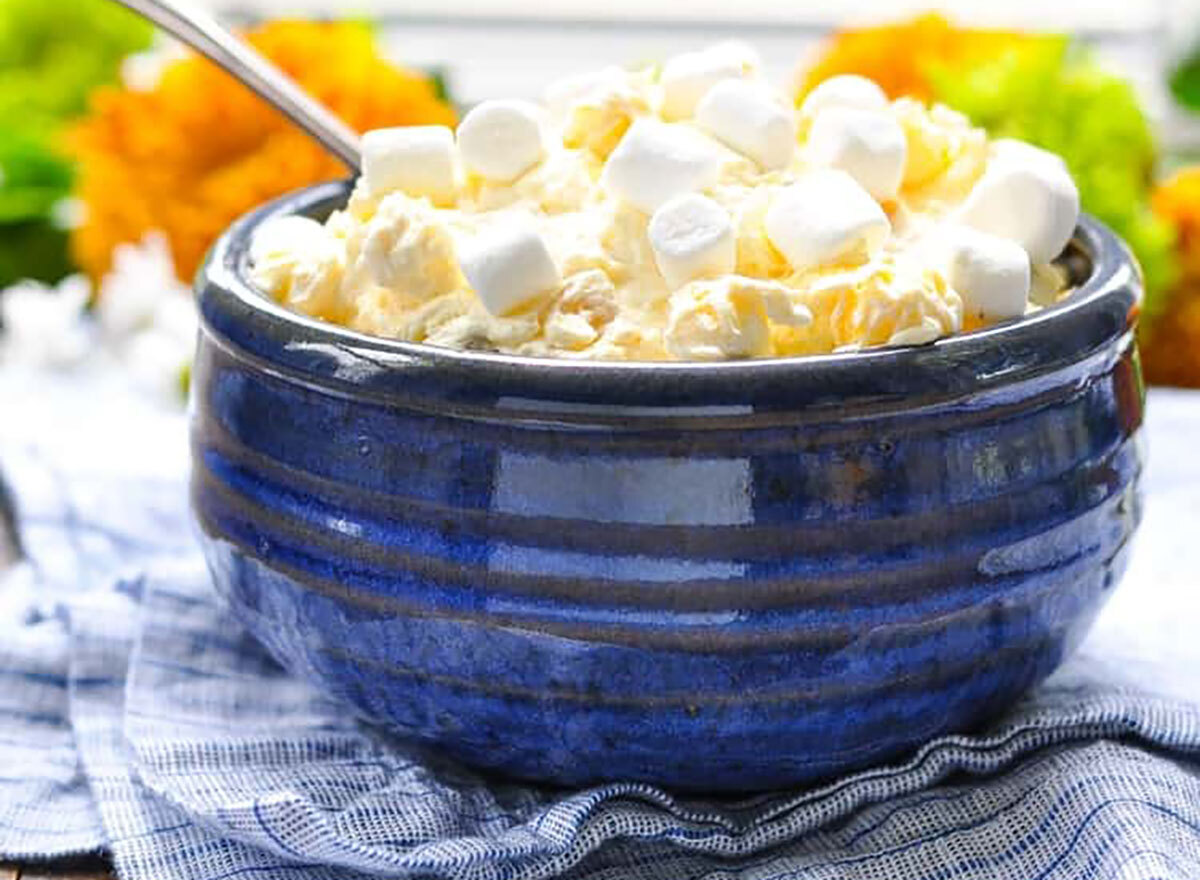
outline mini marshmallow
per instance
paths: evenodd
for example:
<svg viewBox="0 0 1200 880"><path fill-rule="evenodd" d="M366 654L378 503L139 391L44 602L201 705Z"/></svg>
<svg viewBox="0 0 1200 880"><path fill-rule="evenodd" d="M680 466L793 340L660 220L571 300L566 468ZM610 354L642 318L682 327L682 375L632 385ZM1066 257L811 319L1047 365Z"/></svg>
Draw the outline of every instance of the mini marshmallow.
<svg viewBox="0 0 1200 880"><path fill-rule="evenodd" d="M313 253L330 246L333 240L331 233L324 225L310 218L297 215L290 215L273 219L257 228L251 241L249 253L252 265L260 265L274 258L302 253Z"/></svg>
<svg viewBox="0 0 1200 880"><path fill-rule="evenodd" d="M778 103L769 90L758 84L737 80L725 80L712 87L701 101L696 110L696 123L729 147L748 156L767 170L783 168L790 162L794 151L796 132L792 112Z"/></svg>
<svg viewBox="0 0 1200 880"><path fill-rule="evenodd" d="M717 146L690 128L639 118L632 124L606 162L601 179L602 185L646 213L651 213L674 196L702 189L716 182L720 169L720 154Z"/></svg>
<svg viewBox="0 0 1200 880"><path fill-rule="evenodd" d="M543 102L552 113L565 113L573 103L585 99L602 90L618 88L629 80L628 73L619 67L611 65L596 71L592 71L568 76L551 83L543 92Z"/></svg>
<svg viewBox="0 0 1200 880"><path fill-rule="evenodd" d="M1043 162L1059 167L1066 168L1065 161L1059 155L1024 141L1012 138L999 138L990 142L989 147L990 163L1012 163L1019 164Z"/></svg>
<svg viewBox="0 0 1200 880"><path fill-rule="evenodd" d="M701 51L684 53L671 58L664 66L660 78L663 97L661 111L665 119L677 120L689 117L694 113L699 102L712 87L723 80L740 78L756 70L759 66L757 58L751 48L735 41L728 41Z"/></svg>
<svg viewBox="0 0 1200 880"><path fill-rule="evenodd" d="M712 44L703 52L711 58L720 60L738 67L740 71L740 78L747 79L759 76L763 66L761 57L755 48L745 41L734 39L729 39Z"/></svg>
<svg viewBox="0 0 1200 880"><path fill-rule="evenodd" d="M861 248L869 253L879 247L890 233L890 222L877 202L851 177L841 170L818 169L809 172L776 195L765 215L765 228L771 244L786 257L794 269L802 270L828 263Z"/></svg>
<svg viewBox="0 0 1200 880"><path fill-rule="evenodd" d="M750 75L758 74L762 67L762 60L758 52L750 43L736 39L727 39L711 45L706 51L711 55L732 60L741 66L745 74Z"/></svg>
<svg viewBox="0 0 1200 880"><path fill-rule="evenodd" d="M1059 254L1072 236L1078 217L1080 205L1078 191L1064 163L1018 155L1021 151L1009 150L1007 155L991 162L964 201L958 219L970 227L1015 241L1025 249L1034 264L1047 263Z"/></svg>
<svg viewBox="0 0 1200 880"><path fill-rule="evenodd" d="M489 100L481 103L468 112L460 124L457 132L459 152L465 166L487 179L502 182L512 181L523 174L540 161L545 152L540 121L540 109L531 102L512 100Z"/></svg>
<svg viewBox="0 0 1200 880"><path fill-rule="evenodd" d="M654 213L648 226L648 236L660 271L670 288L675 289L697 278L718 276L733 273L736 263L736 238L731 218L726 210L712 200L699 194L691 193L674 198L663 205Z"/></svg>
<svg viewBox="0 0 1200 880"><path fill-rule="evenodd" d="M888 98L881 88L873 81L865 77L851 74L833 76L821 82L808 93L801 105L800 111L803 116L814 116L822 110L833 107L844 107L863 110L883 111L888 105Z"/></svg>
<svg viewBox="0 0 1200 880"><path fill-rule="evenodd" d="M809 158L816 164L839 169L848 173L876 199L887 199L896 196L902 180L907 156L907 140L903 129L893 117L885 112L862 110L849 107L830 107L817 114L809 130L807 151Z"/></svg>
<svg viewBox="0 0 1200 880"><path fill-rule="evenodd" d="M948 282L962 298L965 311L986 320L1002 320L1023 315L1027 307L1031 284L1031 267L1028 255L1019 244L1008 239L960 226L947 236L946 272Z"/></svg>
<svg viewBox="0 0 1200 880"><path fill-rule="evenodd" d="M451 203L456 196L454 135L446 126L408 126L368 131L361 139L363 166L362 179L369 197L380 197L392 191L400 190L412 196L426 196L439 205Z"/></svg>
<svg viewBox="0 0 1200 880"><path fill-rule="evenodd" d="M460 254L460 264L464 274L488 312L497 316L505 316L538 296L551 292L561 285L561 277L543 239L528 223L518 221L501 228L496 228L475 238Z"/></svg>

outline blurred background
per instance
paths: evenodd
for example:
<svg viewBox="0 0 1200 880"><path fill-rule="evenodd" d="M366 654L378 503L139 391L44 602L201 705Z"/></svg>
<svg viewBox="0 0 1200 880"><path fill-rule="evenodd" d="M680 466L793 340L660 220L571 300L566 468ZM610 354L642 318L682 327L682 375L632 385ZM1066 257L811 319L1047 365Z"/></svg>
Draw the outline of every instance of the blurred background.
<svg viewBox="0 0 1200 880"><path fill-rule="evenodd" d="M833 73L856 72L873 77L893 96L907 94L952 105L995 134L1023 138L1064 155L1079 183L1084 207L1116 228L1138 255L1148 284L1141 337L1149 382L1200 387L1200 0L1007 0L1003 3L761 0L409 0L224 0L207 5L358 129L454 120L464 107L489 96L536 97L552 79L609 64L653 61L721 39L744 38L761 52L769 75L801 96L814 83ZM163 400L180 400L195 323L188 283L211 242L234 217L265 199L310 182L341 176L343 169L240 87L107 0L0 0L0 358L54 370L91 370L115 363Z"/></svg>

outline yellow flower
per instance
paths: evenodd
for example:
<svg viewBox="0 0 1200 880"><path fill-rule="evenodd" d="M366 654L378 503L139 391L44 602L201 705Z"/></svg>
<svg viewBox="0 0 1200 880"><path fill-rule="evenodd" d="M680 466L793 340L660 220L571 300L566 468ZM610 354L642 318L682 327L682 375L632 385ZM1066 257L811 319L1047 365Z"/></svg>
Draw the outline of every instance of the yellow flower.
<svg viewBox="0 0 1200 880"><path fill-rule="evenodd" d="M189 280L212 242L233 219L261 202L306 184L346 176L345 168L255 95L204 59L189 57L168 67L154 89L144 92L104 87L94 96L89 114L69 135L69 145L78 163L76 193L86 206L85 222L72 233L72 251L79 265L95 278L105 274L116 244L141 240L147 231L159 229L166 233L179 277ZM362 24L273 21L247 34L248 40L356 130L408 124L454 124L454 112L426 76L395 67L380 56L369 28Z"/></svg>

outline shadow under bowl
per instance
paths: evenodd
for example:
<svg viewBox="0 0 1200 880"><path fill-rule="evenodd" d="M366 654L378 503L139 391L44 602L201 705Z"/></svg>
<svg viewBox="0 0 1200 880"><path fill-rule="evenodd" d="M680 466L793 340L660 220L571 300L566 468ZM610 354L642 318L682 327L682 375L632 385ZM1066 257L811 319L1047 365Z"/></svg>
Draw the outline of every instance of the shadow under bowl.
<svg viewBox="0 0 1200 880"><path fill-rule="evenodd" d="M367 718L473 765L531 779L573 785L603 780L645 781L685 789L749 791L805 783L897 756L942 733L965 730L998 712L1054 669L1077 644L1123 569L1139 515L1140 431L1144 398L1133 335L1141 281L1127 249L1101 224L1083 217L1066 258L1082 283L1064 302L1014 322L918 347L816 357L707 364L584 363L458 351L370 337L290 312L252 288L247 279L248 243L258 224L284 213L324 216L348 196L346 184L327 184L286 197L241 219L218 242L198 280L203 326L192 383L192 502L213 580L238 615L281 663L355 706Z"/></svg>

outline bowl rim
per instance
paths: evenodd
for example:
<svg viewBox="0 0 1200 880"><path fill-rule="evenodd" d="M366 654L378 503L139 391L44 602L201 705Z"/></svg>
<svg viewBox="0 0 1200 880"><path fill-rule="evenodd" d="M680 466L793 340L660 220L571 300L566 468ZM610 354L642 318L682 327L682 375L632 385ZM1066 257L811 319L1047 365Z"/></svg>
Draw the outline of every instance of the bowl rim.
<svg viewBox="0 0 1200 880"><path fill-rule="evenodd" d="M195 280L203 333L266 369L318 386L339 386L351 393L383 396L494 397L613 403L642 402L675 406L685 403L761 403L782 395L790 404L969 393L1054 371L1086 359L1134 330L1142 298L1141 272L1125 244L1103 223L1082 213L1071 242L1091 263L1090 277L1060 302L1023 317L916 346L882 347L828 354L709 362L645 361L603 361L525 356L448 348L369 335L296 312L276 302L248 280L249 247L254 231L266 221L289 214L321 215L345 203L353 181L335 181L302 188L259 206L236 220L212 247Z"/></svg>

